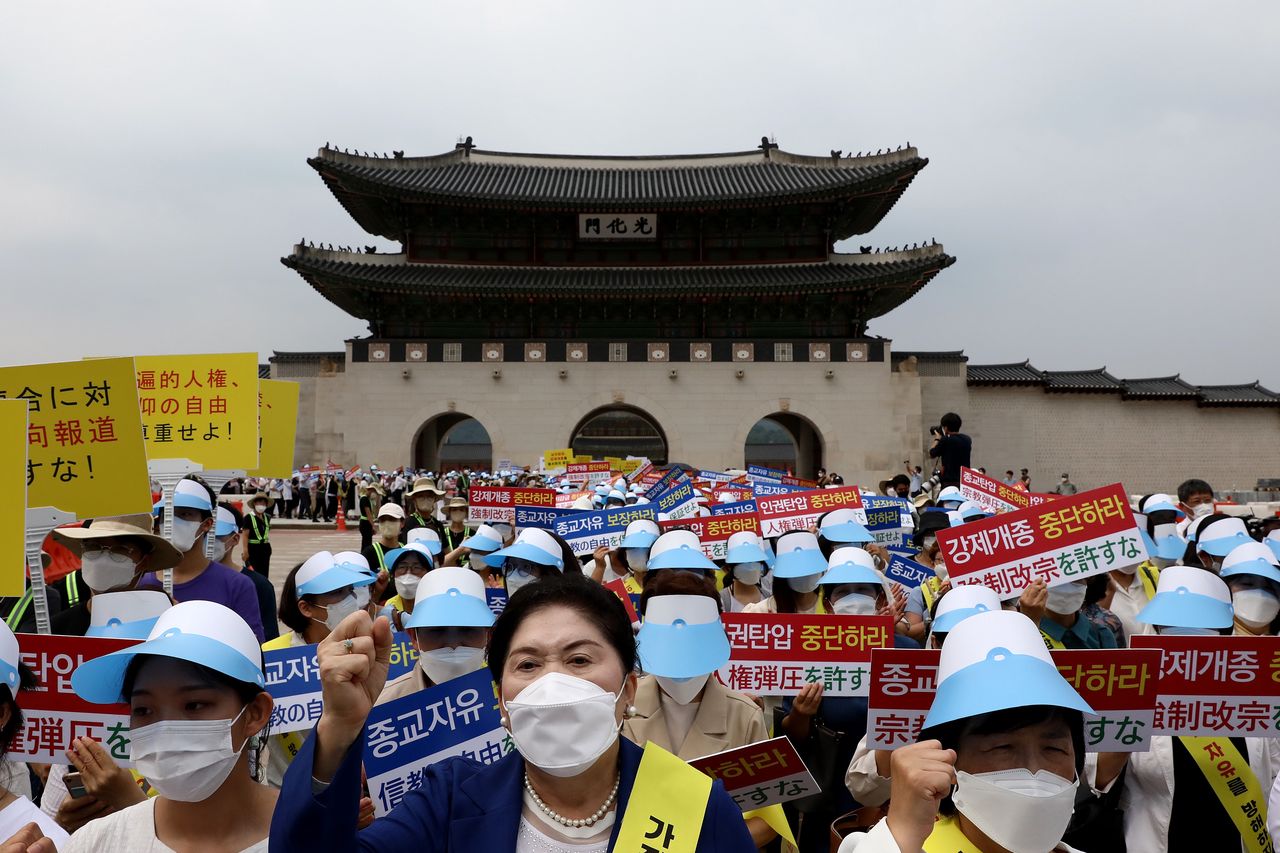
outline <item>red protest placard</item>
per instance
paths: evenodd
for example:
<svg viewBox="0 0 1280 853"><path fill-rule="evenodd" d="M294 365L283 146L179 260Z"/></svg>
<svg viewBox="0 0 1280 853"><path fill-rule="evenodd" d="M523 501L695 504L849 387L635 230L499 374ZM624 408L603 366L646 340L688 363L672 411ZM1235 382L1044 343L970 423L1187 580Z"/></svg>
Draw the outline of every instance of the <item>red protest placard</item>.
<svg viewBox="0 0 1280 853"><path fill-rule="evenodd" d="M1149 750L1149 738L1158 733L1155 728L1159 658L1149 650L1118 649L1110 650L1051 650L1057 668L1100 716L1085 718L1085 743L1087 751L1132 752ZM916 742L935 693L940 651L884 648L873 651L868 713L868 747L890 750Z"/></svg>
<svg viewBox="0 0 1280 853"><path fill-rule="evenodd" d="M731 648L731 660L717 672L717 678L730 689L757 695L783 696L796 695L809 682L823 682L825 696L866 696L868 692L871 650L892 644L892 617L749 613L724 613L722 617Z"/></svg>
<svg viewBox="0 0 1280 853"><path fill-rule="evenodd" d="M860 523L865 523L865 513L862 508L861 494L857 487L844 487L835 489L824 489L761 497L757 500L758 512L762 536L768 538L776 537L790 531L807 530L816 523L820 516L835 509L853 509Z"/></svg>
<svg viewBox="0 0 1280 853"><path fill-rule="evenodd" d="M1155 734L1175 736L1235 736L1276 737L1280 735L1280 637L1134 635L1131 639L1133 648L1158 649L1162 654L1155 720Z"/></svg>
<svg viewBox="0 0 1280 853"><path fill-rule="evenodd" d="M72 690L71 677L81 663L138 643L140 641L53 635L18 634L21 662L34 672L39 684L36 689L22 692L21 701L25 722L10 746L6 757L16 761L69 764L65 751L76 737L91 737L101 742L118 764L130 764L130 708L128 704L98 705L81 700Z"/></svg>
<svg viewBox="0 0 1280 853"><path fill-rule="evenodd" d="M469 509L469 520L477 523L500 522L514 523L514 507L519 506L556 507L557 492L553 489L492 487L473 487L468 491Z"/></svg>
<svg viewBox="0 0 1280 853"><path fill-rule="evenodd" d="M627 590L623 579L620 578L604 584L605 587L613 592L623 603L628 615L630 622L634 624L640 622L631 593Z"/></svg>
<svg viewBox="0 0 1280 853"><path fill-rule="evenodd" d="M820 789L792 743L786 736L771 739L691 760L690 766L723 783L726 790L743 811L750 811L820 793Z"/></svg>
<svg viewBox="0 0 1280 853"><path fill-rule="evenodd" d="M729 538L736 533L746 531L759 533L759 525L755 513L664 520L657 523L663 532L672 529L689 529L699 537L703 552L711 560L723 560L727 555Z"/></svg>
<svg viewBox="0 0 1280 853"><path fill-rule="evenodd" d="M1053 586L1142 562L1148 556L1122 486L1114 484L1048 504L1005 513L937 532L937 540L953 584L979 583L992 587L1001 598L1011 597L1040 579Z"/></svg>

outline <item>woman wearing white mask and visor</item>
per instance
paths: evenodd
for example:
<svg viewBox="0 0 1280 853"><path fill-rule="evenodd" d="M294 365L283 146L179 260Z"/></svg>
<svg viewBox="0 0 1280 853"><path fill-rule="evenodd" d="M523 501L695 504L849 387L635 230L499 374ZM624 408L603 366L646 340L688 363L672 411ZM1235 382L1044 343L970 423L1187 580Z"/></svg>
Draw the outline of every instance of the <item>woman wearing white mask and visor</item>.
<svg viewBox="0 0 1280 853"><path fill-rule="evenodd" d="M53 538L81 559L81 575L94 595L136 588L142 577L149 572L159 572L176 565L183 556L169 541L152 533L152 516L140 514L136 515L95 519L89 526L57 528L52 532ZM92 603L90 599L52 616L52 629L55 634L83 636L90 627Z"/></svg>
<svg viewBox="0 0 1280 853"><path fill-rule="evenodd" d="M642 651L641 665L646 674L639 679L634 700L635 714L624 720L622 734L640 747L651 741L686 761L769 739L762 710L749 696L727 689L713 674L730 659L730 649L716 597L709 594L702 581L679 572L662 572L641 599L642 625L637 635L637 645ZM762 816L747 816L747 825L758 848L772 841L777 833ZM772 820L783 820L781 809L775 809Z"/></svg>
<svg viewBox="0 0 1280 853"><path fill-rule="evenodd" d="M485 650L494 616L487 604L484 584L474 571L460 567L443 567L427 573L417 588L417 604L413 611L407 614L404 628L410 631L414 646L419 652L418 664L409 672L387 683L375 704L382 704L483 668Z"/></svg>
<svg viewBox="0 0 1280 853"><path fill-rule="evenodd" d="M433 853L529 853L639 851L661 836L659 849L705 853L744 853L755 849L739 810L720 785L652 746L643 751L618 735L635 692L636 647L627 613L614 593L580 576L549 577L515 592L492 629L487 664L498 686L499 706L516 749L491 766L463 758L449 758L427 769L421 787L409 793L391 814L357 834L353 801L359 796L366 719L387 675L391 636L387 621L355 613L320 648L325 712L287 778L273 824L271 851L334 850L368 853L399 849Z"/></svg>
<svg viewBox="0 0 1280 853"><path fill-rule="evenodd" d="M1038 622L1046 648L1054 649L1106 649L1118 647L1117 637L1110 629L1085 617L1080 611L1085 604L1088 580L1069 581L1047 589L1043 581L1037 580L1021 596L1019 606L1022 613Z"/></svg>
<svg viewBox="0 0 1280 853"><path fill-rule="evenodd" d="M564 550L559 541L549 532L535 528L528 528L521 531L512 545L494 552L482 558L488 565L502 571L508 596L513 596L519 589L542 578L564 573L566 565ZM572 565L579 566L575 559Z"/></svg>
<svg viewBox="0 0 1280 853"><path fill-rule="evenodd" d="M1280 613L1280 562L1267 546L1261 543L1253 542L1237 546L1224 558L1220 575L1231 591L1234 616L1234 633L1239 636L1274 636L1277 632L1277 617Z"/></svg>
<svg viewBox="0 0 1280 853"><path fill-rule="evenodd" d="M647 519L637 519L628 524L616 550L611 553L608 567L601 561L594 563L592 578L598 582L611 582L621 578L627 593L639 596L643 590L644 579L646 575L650 550L661 534L660 528L654 521Z"/></svg>
<svg viewBox="0 0 1280 853"><path fill-rule="evenodd" d="M386 561L396 593L381 610L380 614L389 618L395 631L405 631L405 619L413 612L421 581L434 567L433 558L424 544L415 542L387 553Z"/></svg>
<svg viewBox="0 0 1280 853"><path fill-rule="evenodd" d="M891 759L891 795L888 816L863 837L849 836L839 850L863 853L971 853L1048 853L1074 850L1061 841L1071 819L1084 758L1084 715L1095 714L1057 670L1033 623L1018 612L996 611L970 616L950 630L939 662L937 691L917 744L895 750Z"/></svg>
<svg viewBox="0 0 1280 853"><path fill-rule="evenodd" d="M131 707L130 748L135 767L159 793L157 797L95 821L77 832L62 853L209 851L213 853L258 853L267 849L267 835L278 792L254 781L248 770L255 737L268 726L274 704L266 690L260 650L252 630L234 612L214 602L194 601L175 605L158 619L146 642L81 664L72 675L72 686L83 700L104 704L127 702Z"/></svg>
<svg viewBox="0 0 1280 853"><path fill-rule="evenodd" d="M776 542L773 574L774 580L772 595L762 601L743 607L745 613L795 613L810 614L831 612L823 603L819 582L828 567L817 538L812 532L794 531L783 535Z"/></svg>
<svg viewBox="0 0 1280 853"><path fill-rule="evenodd" d="M480 524L472 534L462 541L458 547L444 556L442 566L466 566L482 573L482 578L488 581L492 578L501 589L501 581L489 571L489 567L483 562L483 557L500 549L506 544L505 534L489 524ZM503 526L509 529L510 525Z"/></svg>
<svg viewBox="0 0 1280 853"><path fill-rule="evenodd" d="M770 557L765 553L759 535L750 531L740 531L732 535L727 543L727 552L724 560L726 567L720 598L723 611L732 613L741 612L748 606L759 603L765 598L761 585Z"/></svg>
<svg viewBox="0 0 1280 853"><path fill-rule="evenodd" d="M1220 781L1216 770L1212 781L1202 772L1193 752L1199 753L1203 746L1194 738L1159 736L1151 738L1149 751L1142 753L1101 753L1090 758L1085 775L1098 793L1109 792L1114 784L1122 785L1118 807L1124 812L1124 834L1128 850L1179 853L1241 850L1241 835L1232 818L1238 808L1232 793L1230 811L1220 800L1213 782ZM1214 636L1229 634L1234 623L1230 589L1219 576L1198 567L1173 566L1162 571L1156 596L1138 617L1164 635ZM1237 769L1237 776L1260 802L1264 801L1280 767L1280 743L1274 738L1231 737L1220 740L1239 756L1225 755ZM1253 853L1261 848L1247 844L1242 848Z"/></svg>
<svg viewBox="0 0 1280 853"><path fill-rule="evenodd" d="M262 645L263 651L318 644L347 616L361 609L355 593L357 587L368 588L375 580L370 574L339 563L334 554L322 550L293 569L286 578L279 603L279 620L291 630L277 638ZM274 735L268 740L266 782L278 788L289 765L299 752L308 732L299 731Z"/></svg>

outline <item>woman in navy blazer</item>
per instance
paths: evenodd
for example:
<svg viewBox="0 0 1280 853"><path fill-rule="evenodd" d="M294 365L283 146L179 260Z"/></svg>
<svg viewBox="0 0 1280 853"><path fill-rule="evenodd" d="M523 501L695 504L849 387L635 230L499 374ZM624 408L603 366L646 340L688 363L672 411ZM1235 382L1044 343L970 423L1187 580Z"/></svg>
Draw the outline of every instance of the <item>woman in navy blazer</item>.
<svg viewBox="0 0 1280 853"><path fill-rule="evenodd" d="M320 645L319 652L325 711L286 775L271 827L271 853L409 850L478 853L583 849L582 842L604 842L613 850L635 782L643 750L617 736L623 715L634 697L636 648L628 617L617 597L581 576L554 576L528 585L513 595L494 627L489 646L489 667L499 687L503 718L518 749L491 766L458 757L428 767L422 786L412 792L387 816L357 832L366 718L386 679L391 637L385 618L372 623L365 612L353 613ZM695 850L700 853L756 850L740 811L717 780L711 788ZM595 709L570 715L577 723L567 725L549 686L594 694L585 702L567 701L580 709L591 703ZM587 725L589 718L600 722L601 704L612 696L615 725ZM578 845L564 842L556 831L561 823L583 825L562 831ZM686 839L676 838L675 849L689 850ZM607 744L597 758L592 744Z"/></svg>

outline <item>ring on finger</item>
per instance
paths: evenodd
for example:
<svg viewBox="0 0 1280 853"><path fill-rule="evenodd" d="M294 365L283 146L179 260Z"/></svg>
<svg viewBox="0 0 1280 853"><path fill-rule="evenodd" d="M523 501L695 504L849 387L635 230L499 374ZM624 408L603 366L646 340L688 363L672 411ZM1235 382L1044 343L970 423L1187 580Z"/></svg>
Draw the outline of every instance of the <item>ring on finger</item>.
<svg viewBox="0 0 1280 853"><path fill-rule="evenodd" d="M349 654L352 653L354 646L354 641L349 638L343 641L343 645L345 652Z"/></svg>

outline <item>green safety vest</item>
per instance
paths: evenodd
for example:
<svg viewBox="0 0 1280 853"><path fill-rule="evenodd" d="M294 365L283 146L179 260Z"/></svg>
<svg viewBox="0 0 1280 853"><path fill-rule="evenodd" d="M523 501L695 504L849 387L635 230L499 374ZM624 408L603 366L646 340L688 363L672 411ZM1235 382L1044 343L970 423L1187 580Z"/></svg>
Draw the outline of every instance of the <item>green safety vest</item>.
<svg viewBox="0 0 1280 853"><path fill-rule="evenodd" d="M67 595L66 602L68 608L76 606L80 600L79 586L78 582L79 568L69 573L65 578L65 583Z"/></svg>
<svg viewBox="0 0 1280 853"><path fill-rule="evenodd" d="M34 597L33 591L29 586L5 619L5 623L11 630L16 632L32 602Z"/></svg>
<svg viewBox="0 0 1280 853"><path fill-rule="evenodd" d="M264 515L263 522L264 527L260 529L256 514L250 514L249 518L252 529L252 534L249 540L249 544L256 545L267 544L270 530L270 521Z"/></svg>

